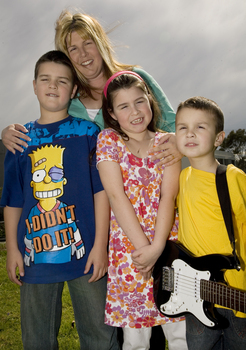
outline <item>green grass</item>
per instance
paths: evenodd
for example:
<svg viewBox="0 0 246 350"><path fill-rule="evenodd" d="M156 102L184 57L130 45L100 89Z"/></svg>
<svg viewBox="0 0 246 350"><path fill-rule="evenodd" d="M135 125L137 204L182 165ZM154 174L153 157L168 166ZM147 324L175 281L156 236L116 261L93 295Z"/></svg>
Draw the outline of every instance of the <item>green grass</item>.
<svg viewBox="0 0 246 350"><path fill-rule="evenodd" d="M2 222L0 222L0 240L3 239L1 240L5 240L5 236L4 223Z"/></svg>
<svg viewBox="0 0 246 350"><path fill-rule="evenodd" d="M18 350L23 349L21 337L20 318L20 312L19 289L20 287L9 281L5 266L6 262L6 248L4 243L0 243L0 350ZM76 327L73 323L74 318L72 305L68 290L67 284L65 284L63 295L63 311L61 327L58 338L60 350L79 350L80 348Z"/></svg>

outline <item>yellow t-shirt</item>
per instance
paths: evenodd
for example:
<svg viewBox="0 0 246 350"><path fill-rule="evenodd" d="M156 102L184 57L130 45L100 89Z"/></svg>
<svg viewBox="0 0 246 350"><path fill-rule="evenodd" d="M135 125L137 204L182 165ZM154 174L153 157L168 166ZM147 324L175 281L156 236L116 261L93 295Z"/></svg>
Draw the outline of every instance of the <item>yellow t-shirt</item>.
<svg viewBox="0 0 246 350"><path fill-rule="evenodd" d="M227 255L232 253L232 249L222 214L217 192L215 181L215 174L188 167L181 172L180 179L180 191L177 199L177 203L179 210L179 223L178 240L191 252L197 256L201 256L211 254L220 254ZM237 288L246 291L246 270L245 266L246 262L246 174L235 166L229 165L226 172L232 208L232 214L236 246L236 252L240 260L241 268L239 272L235 270L227 270L224 275L225 279L231 287ZM246 318L246 313L235 312L236 316Z"/></svg>

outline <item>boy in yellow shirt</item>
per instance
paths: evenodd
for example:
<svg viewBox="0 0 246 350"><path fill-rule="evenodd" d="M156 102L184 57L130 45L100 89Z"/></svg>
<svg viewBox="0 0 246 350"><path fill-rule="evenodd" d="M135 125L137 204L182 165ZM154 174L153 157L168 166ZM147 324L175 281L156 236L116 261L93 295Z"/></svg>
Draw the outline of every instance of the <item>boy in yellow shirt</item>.
<svg viewBox="0 0 246 350"><path fill-rule="evenodd" d="M177 202L179 210L179 226L178 239L188 250L196 256L201 256L211 254L219 254L228 255L232 253L232 248L225 225L217 193L215 179L216 170L219 163L215 158L214 151L223 141L225 134L223 130L224 126L224 120L223 113L218 105L214 101L201 97L193 97L179 104L176 116L176 134L178 150L189 159L191 166L183 170L180 176L180 191ZM187 336L188 348L192 350L229 349L246 349L246 314L216 306L217 312L229 321L229 326L222 329L213 329L205 326L196 318L189 313L186 318ZM236 246L236 252L241 264L241 270L227 270L224 277L229 286L246 291L246 272L245 268L246 254L246 176L244 172L230 164L227 169L226 175L229 189Z"/></svg>

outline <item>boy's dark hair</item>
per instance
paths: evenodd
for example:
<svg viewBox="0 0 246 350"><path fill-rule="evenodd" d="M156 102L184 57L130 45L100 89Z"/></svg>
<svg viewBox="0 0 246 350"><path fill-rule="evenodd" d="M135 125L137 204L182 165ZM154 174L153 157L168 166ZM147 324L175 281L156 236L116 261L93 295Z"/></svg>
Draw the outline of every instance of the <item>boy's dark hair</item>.
<svg viewBox="0 0 246 350"><path fill-rule="evenodd" d="M132 87L136 87L140 89L147 95L148 95L153 116L151 121L147 129L154 132L157 131L157 126L156 128L157 121L161 114L157 103L154 98L152 94L147 87L144 81L142 81L133 75L129 74L122 74L112 80L109 85L107 91L107 98L103 95L103 104L102 109L103 117L105 125L105 128L109 127L117 131L124 139L128 140L129 138L121 129L119 124L117 120L113 119L108 111L113 111L113 103L114 97L116 92L122 89L128 89Z"/></svg>
<svg viewBox="0 0 246 350"><path fill-rule="evenodd" d="M38 76L40 65L47 62L55 62L53 63L61 64L67 66L70 70L72 74L72 81L73 85L79 85L78 80L76 72L70 60L63 52L56 50L52 50L42 55L36 63L34 73L34 79L36 80Z"/></svg>
<svg viewBox="0 0 246 350"><path fill-rule="evenodd" d="M190 98L179 104L176 115L184 108L190 108L199 110L206 111L211 114L215 117L216 127L216 134L224 130L224 116L222 111L218 104L212 100L200 96L196 96Z"/></svg>

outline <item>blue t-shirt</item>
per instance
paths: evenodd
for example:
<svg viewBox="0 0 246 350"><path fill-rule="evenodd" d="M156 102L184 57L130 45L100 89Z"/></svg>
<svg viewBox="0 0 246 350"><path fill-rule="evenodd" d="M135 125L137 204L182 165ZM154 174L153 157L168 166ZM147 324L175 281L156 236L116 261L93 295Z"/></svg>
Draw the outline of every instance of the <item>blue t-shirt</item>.
<svg viewBox="0 0 246 350"><path fill-rule="evenodd" d="M54 283L74 279L83 275L88 256L94 244L95 232L94 205L94 194L103 190L99 175L95 163L95 156L96 140L99 129L94 123L70 116L65 119L55 123L44 125L33 122L26 124L27 134L31 139L23 153L17 152L14 156L11 152L7 152L5 160L5 178L2 196L1 205L5 206L22 208L22 212L18 227L18 245L24 259L25 275L22 280L28 283Z"/></svg>

